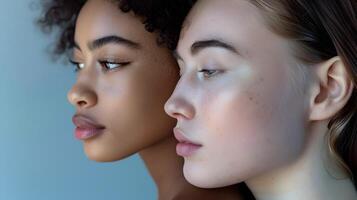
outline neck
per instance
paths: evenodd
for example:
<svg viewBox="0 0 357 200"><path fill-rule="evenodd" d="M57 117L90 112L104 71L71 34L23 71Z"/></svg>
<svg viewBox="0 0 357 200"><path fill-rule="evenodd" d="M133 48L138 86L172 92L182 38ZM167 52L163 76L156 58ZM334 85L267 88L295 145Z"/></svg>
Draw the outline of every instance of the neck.
<svg viewBox="0 0 357 200"><path fill-rule="evenodd" d="M176 143L174 137L169 137L152 146L143 150L139 153L145 164L156 185L158 189L159 197L164 196L169 196L174 195L177 189L182 187L185 181L182 174L182 170L183 160L176 155L175 148Z"/></svg>
<svg viewBox="0 0 357 200"><path fill-rule="evenodd" d="M249 187L257 199L262 200L268 200L272 199L277 200L296 200L301 199L312 200L319 199L330 200L339 199L350 200L357 199L357 195L352 182L345 172L329 154L326 137L327 129L327 123L322 124L313 124L310 128L306 146L300 157L291 163L281 168L258 177L253 178L246 182Z"/></svg>
<svg viewBox="0 0 357 200"><path fill-rule="evenodd" d="M184 179L183 172L183 159L176 154L176 141L172 135L150 147L143 150L139 153L155 183L158 189L158 200L168 200L175 199L179 200L190 199L211 199L234 200L244 199L239 192L244 191L244 186L233 186L220 189L201 189L191 185Z"/></svg>

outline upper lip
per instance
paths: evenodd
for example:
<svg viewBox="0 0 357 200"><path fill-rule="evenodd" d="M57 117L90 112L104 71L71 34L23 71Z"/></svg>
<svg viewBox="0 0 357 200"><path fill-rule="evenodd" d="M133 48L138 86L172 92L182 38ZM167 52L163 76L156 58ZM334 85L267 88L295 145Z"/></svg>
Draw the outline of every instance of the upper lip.
<svg viewBox="0 0 357 200"><path fill-rule="evenodd" d="M84 129L103 129L106 128L102 125L98 123L94 120L87 116L79 114L75 114L72 119L72 121L75 125L76 127Z"/></svg>
<svg viewBox="0 0 357 200"><path fill-rule="evenodd" d="M196 145L202 146L202 145L187 138L182 131L182 130L176 127L177 128L173 128L175 129L173 130L175 138L181 143L188 143Z"/></svg>

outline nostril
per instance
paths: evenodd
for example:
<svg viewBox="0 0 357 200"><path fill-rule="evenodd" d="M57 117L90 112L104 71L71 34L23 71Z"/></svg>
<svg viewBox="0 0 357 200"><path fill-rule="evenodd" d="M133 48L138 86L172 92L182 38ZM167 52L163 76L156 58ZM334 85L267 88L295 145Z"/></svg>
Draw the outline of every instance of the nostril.
<svg viewBox="0 0 357 200"><path fill-rule="evenodd" d="M171 113L172 117L177 118L180 116L180 113L176 112L172 112L174 113Z"/></svg>
<svg viewBox="0 0 357 200"><path fill-rule="evenodd" d="M82 107L86 105L87 104L86 101L81 100L83 101L78 101L77 104L78 106Z"/></svg>
<svg viewBox="0 0 357 200"><path fill-rule="evenodd" d="M165 106L165 110L167 114L173 118L175 118L178 120L181 118L187 119L191 119L193 118L195 114L195 110L191 103L185 99L180 98L177 98L168 100Z"/></svg>

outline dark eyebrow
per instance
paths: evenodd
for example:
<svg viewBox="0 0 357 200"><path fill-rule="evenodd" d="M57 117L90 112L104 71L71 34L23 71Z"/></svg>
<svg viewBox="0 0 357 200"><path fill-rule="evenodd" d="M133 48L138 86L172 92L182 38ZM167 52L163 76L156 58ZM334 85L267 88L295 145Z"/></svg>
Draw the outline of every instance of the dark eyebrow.
<svg viewBox="0 0 357 200"><path fill-rule="evenodd" d="M109 35L111 36L106 36L95 40L89 43L88 44L88 48L92 51L101 47L108 44L113 44L124 45L131 48L135 49L139 49L141 47L139 43L124 38L119 36L113 35ZM74 48L81 50L77 42L74 42Z"/></svg>
<svg viewBox="0 0 357 200"><path fill-rule="evenodd" d="M215 47L222 48L237 54L239 54L239 52L230 44L226 42L216 39L209 39L211 40L206 40L198 41L194 42L191 47L191 54L194 55L198 53L200 51L206 48L210 48Z"/></svg>
<svg viewBox="0 0 357 200"><path fill-rule="evenodd" d="M140 48L140 44L138 43L125 38L113 35L109 36L107 36L97 39L92 42L88 44L88 46L90 50L94 50L99 48L103 46L111 43L128 46L129 47L135 49L136 49Z"/></svg>
<svg viewBox="0 0 357 200"><path fill-rule="evenodd" d="M191 46L191 53L192 55L196 55L200 51L206 48L213 48L211 47L218 48L222 48L232 52L236 54L240 54L237 50L237 49L233 47L233 45L227 43L217 39L212 39L208 40L203 40L194 42ZM181 56L179 54L177 50L173 50L173 55L176 59L177 60L183 60Z"/></svg>

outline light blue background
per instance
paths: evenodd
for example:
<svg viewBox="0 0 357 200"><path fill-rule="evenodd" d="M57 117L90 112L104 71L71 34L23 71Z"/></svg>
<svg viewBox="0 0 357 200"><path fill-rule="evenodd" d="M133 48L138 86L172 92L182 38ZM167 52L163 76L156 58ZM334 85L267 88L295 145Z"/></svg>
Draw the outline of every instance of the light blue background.
<svg viewBox="0 0 357 200"><path fill-rule="evenodd" d="M0 200L96 200L100 199L111 200L145 200L156 199L156 188L138 155L116 163L98 163L88 160L84 154L81 143L75 140L73 136L73 127L71 120L74 110L66 100L66 93L75 80L75 75L72 69L60 62L52 62L46 49L50 43L49 37L45 35L35 26L34 21L39 14L40 9L29 5L36 0L24 0L8 1L2 0L0 8L0 158Z"/></svg>

